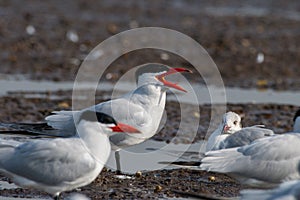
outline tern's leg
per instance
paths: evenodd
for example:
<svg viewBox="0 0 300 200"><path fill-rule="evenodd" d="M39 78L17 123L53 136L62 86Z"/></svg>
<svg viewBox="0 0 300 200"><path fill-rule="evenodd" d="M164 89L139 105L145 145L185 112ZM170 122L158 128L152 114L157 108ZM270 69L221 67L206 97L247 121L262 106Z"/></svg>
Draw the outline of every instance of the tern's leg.
<svg viewBox="0 0 300 200"><path fill-rule="evenodd" d="M120 175L121 173L121 168L120 159L120 155L119 151L115 151L115 155L116 165L117 168L116 173Z"/></svg>

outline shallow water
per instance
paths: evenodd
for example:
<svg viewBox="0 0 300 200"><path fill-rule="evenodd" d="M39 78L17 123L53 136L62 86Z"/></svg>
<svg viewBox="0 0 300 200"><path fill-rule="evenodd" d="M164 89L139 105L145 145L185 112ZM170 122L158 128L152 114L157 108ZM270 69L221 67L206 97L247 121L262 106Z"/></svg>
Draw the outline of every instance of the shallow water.
<svg viewBox="0 0 300 200"><path fill-rule="evenodd" d="M300 105L300 91L281 91L267 90L247 89L227 87L225 89L214 86L208 88L204 85L198 84L193 84L191 87L188 83L179 83L189 92L184 93L171 90L176 95L169 95L167 100L177 100L183 103L196 104L200 105L204 104L241 103L267 104L268 103L281 104ZM20 80L0 80L0 96L8 95L9 92L42 92L62 90L73 90L73 82L62 82L42 81ZM97 90L102 91L112 91L112 96L116 97L129 91L136 87L134 83L127 81L122 81L114 85L114 84L107 82L102 82L101 85L98 85ZM77 89L93 89L93 84L88 82L82 82ZM49 98L49 95L39 94L28 94L26 97L30 98L34 97L45 98ZM51 99L66 98L63 96L50 96ZM78 96L75 98L84 98L84 96Z"/></svg>
<svg viewBox="0 0 300 200"><path fill-rule="evenodd" d="M171 162L179 160L188 161L198 161L200 156L199 153L201 148L203 149L202 145L204 144L203 141L197 143L189 144L177 144L161 142L152 140L148 140L144 142L144 143L127 148L120 151L121 162L122 166L121 167L123 172L130 173L134 173L140 170L150 171L153 170L167 169L176 168L177 166L165 164L161 164L161 162ZM111 168L116 169L114 154L113 151L106 165L107 167Z"/></svg>
<svg viewBox="0 0 300 200"><path fill-rule="evenodd" d="M5 181L0 181L0 188L1 190L6 189L13 189L20 188L18 186L12 183L9 183Z"/></svg>

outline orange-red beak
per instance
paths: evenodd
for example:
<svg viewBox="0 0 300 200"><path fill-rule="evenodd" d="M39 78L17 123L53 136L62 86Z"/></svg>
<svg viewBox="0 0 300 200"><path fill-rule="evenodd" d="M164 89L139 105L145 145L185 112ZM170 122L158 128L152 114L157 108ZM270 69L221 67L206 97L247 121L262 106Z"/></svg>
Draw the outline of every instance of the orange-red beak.
<svg viewBox="0 0 300 200"><path fill-rule="evenodd" d="M133 127L129 125L121 123L119 123L115 126L113 127L109 127L111 128L113 132L124 132L132 134L137 134L141 133L140 131Z"/></svg>
<svg viewBox="0 0 300 200"><path fill-rule="evenodd" d="M165 86L170 87L184 92L188 92L180 86L175 83L170 82L166 80L165 79L166 76L172 74L185 72L192 73L192 71L184 68L170 68L168 71L160 75L156 76L157 79L162 82Z"/></svg>

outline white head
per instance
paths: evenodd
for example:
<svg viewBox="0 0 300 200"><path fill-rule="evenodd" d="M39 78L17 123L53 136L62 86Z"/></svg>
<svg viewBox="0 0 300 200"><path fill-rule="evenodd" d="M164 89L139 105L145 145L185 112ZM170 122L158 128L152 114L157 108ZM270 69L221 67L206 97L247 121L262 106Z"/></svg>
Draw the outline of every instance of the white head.
<svg viewBox="0 0 300 200"><path fill-rule="evenodd" d="M293 119L294 123L293 130L295 132L299 132L300 134L300 108L295 114L294 118Z"/></svg>
<svg viewBox="0 0 300 200"><path fill-rule="evenodd" d="M140 86L151 83L154 84L160 85L166 88L173 88L182 91L186 92L184 89L175 83L170 82L166 80L165 81L165 77L172 74L184 72L188 72L191 73L191 71L187 69L183 68L171 68L167 66L159 64L153 64L155 63L151 64L147 64L139 68L136 72L136 78L138 86Z"/></svg>
<svg viewBox="0 0 300 200"><path fill-rule="evenodd" d="M237 113L233 112L229 111L231 112L228 112L223 115L222 126L222 134L232 134L242 129L241 120L241 118Z"/></svg>
<svg viewBox="0 0 300 200"><path fill-rule="evenodd" d="M109 140L109 136L114 134L112 132L125 132L129 134L134 133L141 133L136 129L126 124L118 123L110 116L104 113L96 112L89 110L84 110L80 115L78 119L78 124L76 127L78 136L83 145L86 150L97 162L101 168L106 162L109 156L111 150L111 146Z"/></svg>

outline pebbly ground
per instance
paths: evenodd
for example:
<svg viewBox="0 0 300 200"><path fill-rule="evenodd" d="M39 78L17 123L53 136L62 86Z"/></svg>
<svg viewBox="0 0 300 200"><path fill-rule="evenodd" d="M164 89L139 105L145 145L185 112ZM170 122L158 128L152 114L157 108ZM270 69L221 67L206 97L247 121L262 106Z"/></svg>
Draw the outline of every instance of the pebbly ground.
<svg viewBox="0 0 300 200"><path fill-rule="evenodd" d="M188 197L180 192L194 193L201 196L220 197L236 197L242 187L239 183L225 175L203 172L196 169L169 169L153 171L141 171L142 173L136 175L132 174L129 179L120 179L115 176L115 172L108 169L104 169L96 180L91 184L77 190L62 194L64 198L71 193L78 192L84 194L93 199L118 199L122 198L129 199L145 199L170 198L177 197L184 198ZM53 110L70 109L71 103L69 98L56 100L36 98L21 98L24 93L0 98L0 121L5 122L12 122L16 121L31 122L43 121L43 118ZM275 105L251 104L247 105L229 104L228 109L244 115L243 122L244 127L256 124L262 124L278 133L285 132L291 130L292 120L294 113L299 107L284 105ZM210 118L211 106L207 105L200 106L200 122L198 131L195 137L186 130L185 134L176 133L180 120L177 116L180 116L179 102L167 102L166 110L168 118L164 129L152 138L155 140L179 143L192 143L204 139L208 128ZM34 190L24 189L5 189L0 191L0 195L11 197L24 197L28 198L33 197L49 198L49 195ZM190 105L185 105L188 109L185 111L190 113L190 118L184 120L195 120L193 114L194 106ZM215 177L214 181L211 180L211 176ZM97 97L97 101L104 100ZM2 176L1 180L8 180Z"/></svg>

